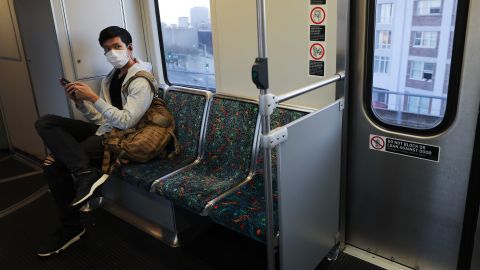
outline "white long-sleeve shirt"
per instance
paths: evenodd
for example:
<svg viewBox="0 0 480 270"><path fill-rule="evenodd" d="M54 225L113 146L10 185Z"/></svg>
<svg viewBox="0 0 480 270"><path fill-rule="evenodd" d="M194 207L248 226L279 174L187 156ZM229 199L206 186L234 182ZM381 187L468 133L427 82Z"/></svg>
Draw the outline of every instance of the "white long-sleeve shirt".
<svg viewBox="0 0 480 270"><path fill-rule="evenodd" d="M150 106L154 95L147 80L143 78L139 78L132 81L128 88L128 91L121 93L123 109L120 110L112 105L109 92L110 83L115 70L113 70L102 80L100 94L100 98L94 103L86 101L81 102L76 106L89 121L100 126L96 131L96 135L100 136L110 131L114 128L122 130L128 129L134 127L139 121ZM151 72L152 68L150 64L142 61L136 60L137 61L133 66L129 68L124 80L122 86L134 75L140 71L146 71Z"/></svg>

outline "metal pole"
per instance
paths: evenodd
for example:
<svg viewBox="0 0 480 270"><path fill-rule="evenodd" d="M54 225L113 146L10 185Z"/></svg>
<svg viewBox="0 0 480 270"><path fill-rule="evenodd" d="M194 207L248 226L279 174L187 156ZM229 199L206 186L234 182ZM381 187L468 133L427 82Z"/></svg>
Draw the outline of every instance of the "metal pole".
<svg viewBox="0 0 480 270"><path fill-rule="evenodd" d="M283 102L304 94L333 83L344 79L346 77L345 76L344 72L340 72L332 76L326 78L318 82L302 88L286 93L282 95L278 96L277 101L279 103Z"/></svg>
<svg viewBox="0 0 480 270"><path fill-rule="evenodd" d="M266 19L265 4L265 0L257 0L257 20L258 46L259 58L266 58L267 56L266 39ZM269 89L263 89L267 91Z"/></svg>
<svg viewBox="0 0 480 270"><path fill-rule="evenodd" d="M267 224L266 230L267 250L268 270L275 270L274 232L273 207L272 175L271 160L271 148L264 146L264 171L266 210L266 218ZM265 0L257 0L257 19L258 41L258 50L260 59L267 59L266 36L266 23ZM268 135L270 132L270 115L262 115L262 135ZM264 95L268 94L268 87L262 87L259 94ZM268 76L268 69L267 74Z"/></svg>

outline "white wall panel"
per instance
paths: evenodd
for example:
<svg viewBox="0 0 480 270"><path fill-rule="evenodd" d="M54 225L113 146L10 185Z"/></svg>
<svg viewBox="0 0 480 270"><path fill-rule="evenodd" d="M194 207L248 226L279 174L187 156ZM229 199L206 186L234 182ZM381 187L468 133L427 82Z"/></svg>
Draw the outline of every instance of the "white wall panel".
<svg viewBox="0 0 480 270"><path fill-rule="evenodd" d="M125 12L126 28L132 36L133 42L133 53L134 57L138 58L143 61L148 61L144 30L141 9L141 0L124 0Z"/></svg>
<svg viewBox="0 0 480 270"><path fill-rule="evenodd" d="M26 64L18 29L12 0L8 0L9 5L8 9L12 17L14 30L20 51L20 57L21 61L16 60L14 61L7 59L0 59L0 79L1 83L0 92L0 97L3 103L6 124L13 147L41 158L44 154L43 143L37 134L34 128L34 124L38 116ZM2 5L2 10L5 8Z"/></svg>
<svg viewBox="0 0 480 270"><path fill-rule="evenodd" d="M125 22L123 14L123 1L119 0L84 0L80 1L76 0L64 0L65 15L75 71L75 76L77 80L90 78L104 76L111 70L111 65L105 59L103 51L98 42L98 36L101 30L109 26L117 25L115 26L125 27Z"/></svg>
<svg viewBox="0 0 480 270"><path fill-rule="evenodd" d="M251 81L250 69L258 54L257 43L256 1L230 1L212 0L212 23L214 31L214 51L216 63L217 85L217 92L258 98L259 92ZM279 95L315 82L321 79L308 76L309 1L285 0L267 0L266 6L267 14L267 43L269 62L270 89L274 94ZM333 75L336 71L336 32L337 8L334 1L329 1L328 10L327 41L327 50L326 57L327 61L326 76ZM334 101L335 97L335 86L330 86L290 101L291 104L315 108L320 108Z"/></svg>

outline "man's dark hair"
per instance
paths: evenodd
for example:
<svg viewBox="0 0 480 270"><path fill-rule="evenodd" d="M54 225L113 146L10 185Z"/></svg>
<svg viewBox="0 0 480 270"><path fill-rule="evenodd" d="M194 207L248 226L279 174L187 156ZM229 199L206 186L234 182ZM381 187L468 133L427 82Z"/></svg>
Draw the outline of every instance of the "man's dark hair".
<svg viewBox="0 0 480 270"><path fill-rule="evenodd" d="M132 43L132 38L130 34L126 29L116 26L111 26L104 29L100 32L99 38L98 40L100 44L100 46L103 46L103 43L108 40L112 38L119 37L121 38L122 42L124 42L127 46Z"/></svg>

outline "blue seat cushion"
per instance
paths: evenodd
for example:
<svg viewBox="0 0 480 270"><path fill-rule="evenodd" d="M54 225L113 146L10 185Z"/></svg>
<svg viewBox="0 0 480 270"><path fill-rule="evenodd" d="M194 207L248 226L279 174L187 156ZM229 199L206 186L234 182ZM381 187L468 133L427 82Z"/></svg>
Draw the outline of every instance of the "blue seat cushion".
<svg viewBox="0 0 480 270"><path fill-rule="evenodd" d="M256 175L251 181L234 193L224 198L215 204L209 214L213 221L236 231L263 243L267 242L265 237L266 223L264 190L263 165L263 152L261 148L256 163L256 171L261 173ZM284 108L279 108L272 113L271 122L272 129L285 125L306 115L308 113ZM274 198L274 207L275 235L278 231L278 195L276 177L276 165L277 153L275 149L272 149L272 170Z"/></svg>
<svg viewBox="0 0 480 270"><path fill-rule="evenodd" d="M121 168L120 173L121 178L126 182L136 186L147 191L150 191L151 186L154 181L172 172L177 170L190 164L195 160L195 156L188 157L184 155L180 155L172 160L164 158L158 158L146 163L129 164Z"/></svg>
<svg viewBox="0 0 480 270"><path fill-rule="evenodd" d="M205 157L200 163L177 174L163 179L156 183L154 189L156 193L169 199L173 202L197 213L202 213L206 205L212 200L235 186L247 178L250 170L250 164L257 120L258 108L257 104L222 98L214 97L209 117L205 146Z"/></svg>
<svg viewBox="0 0 480 270"><path fill-rule="evenodd" d="M264 176L256 174L254 178L236 192L229 195L214 205L209 215L214 222L227 227L244 235L265 244L266 240L266 219L265 208L264 185ZM278 193L276 181L274 181L273 191L274 207L274 220L275 236L278 231Z"/></svg>
<svg viewBox="0 0 480 270"><path fill-rule="evenodd" d="M164 180L159 181L155 186L155 192L167 198L178 205L182 206L196 213L201 214L208 203L225 192L232 188L241 181L247 178L249 171L240 171L235 168L225 169L221 168L213 169L203 162L186 170Z"/></svg>

